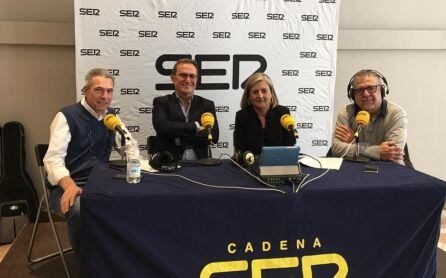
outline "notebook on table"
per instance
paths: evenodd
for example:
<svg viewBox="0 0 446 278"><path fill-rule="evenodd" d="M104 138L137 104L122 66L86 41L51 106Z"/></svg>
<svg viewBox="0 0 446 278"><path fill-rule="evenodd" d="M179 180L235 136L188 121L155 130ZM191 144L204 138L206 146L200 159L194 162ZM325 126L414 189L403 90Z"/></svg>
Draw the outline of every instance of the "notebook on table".
<svg viewBox="0 0 446 278"><path fill-rule="evenodd" d="M259 173L262 178L271 180L272 181L276 180L283 179L295 178L300 177L298 162L300 151L300 146L264 146L260 157L259 166Z"/></svg>

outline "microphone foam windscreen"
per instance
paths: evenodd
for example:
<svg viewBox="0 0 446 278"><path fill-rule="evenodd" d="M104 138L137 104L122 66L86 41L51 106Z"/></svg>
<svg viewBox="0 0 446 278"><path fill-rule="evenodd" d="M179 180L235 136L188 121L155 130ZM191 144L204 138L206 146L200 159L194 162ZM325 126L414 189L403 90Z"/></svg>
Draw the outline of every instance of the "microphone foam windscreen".
<svg viewBox="0 0 446 278"><path fill-rule="evenodd" d="M104 118L103 120L104 124L105 125L107 129L111 130L115 130L116 126L118 126L122 123L120 121L115 115L111 114L107 114Z"/></svg>
<svg viewBox="0 0 446 278"><path fill-rule="evenodd" d="M366 111L362 110L358 112L355 118L356 125L357 124L363 124L361 125L366 126L370 121L370 114Z"/></svg>
<svg viewBox="0 0 446 278"><path fill-rule="evenodd" d="M280 119L281 126L286 129L289 130L290 126L294 127L295 123L294 119L288 114L284 114Z"/></svg>
<svg viewBox="0 0 446 278"><path fill-rule="evenodd" d="M201 122L201 126L205 127L209 127L212 128L214 124L215 120L213 114L209 112L204 112L206 113L203 113L200 120Z"/></svg>

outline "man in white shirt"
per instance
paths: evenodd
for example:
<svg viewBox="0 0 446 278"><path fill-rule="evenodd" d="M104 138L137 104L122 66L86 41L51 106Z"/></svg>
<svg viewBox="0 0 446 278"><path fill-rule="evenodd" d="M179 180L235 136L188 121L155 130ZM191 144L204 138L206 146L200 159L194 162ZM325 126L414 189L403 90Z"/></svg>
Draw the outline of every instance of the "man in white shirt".
<svg viewBox="0 0 446 278"><path fill-rule="evenodd" d="M116 137L114 131L107 130L103 122L104 116L113 111L109 108L113 97L114 78L106 69L96 68L89 71L86 75L83 90L84 96L80 102L63 108L57 113L50 127L50 136L49 147L44 159L44 163L48 176L48 180L54 187L50 195L51 206L53 210L63 213L67 218L70 242L77 256L79 255L81 230L79 196L91 170L96 164L108 161L113 145L119 146L120 138L119 133ZM128 133L124 126L121 127Z"/></svg>

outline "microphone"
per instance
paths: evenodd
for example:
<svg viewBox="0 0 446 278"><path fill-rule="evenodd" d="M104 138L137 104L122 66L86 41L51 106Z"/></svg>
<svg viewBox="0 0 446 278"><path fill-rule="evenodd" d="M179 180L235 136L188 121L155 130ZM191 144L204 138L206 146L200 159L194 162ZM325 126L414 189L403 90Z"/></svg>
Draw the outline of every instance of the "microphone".
<svg viewBox="0 0 446 278"><path fill-rule="evenodd" d="M211 130L213 128L215 121L214 115L213 114L209 112L206 112L202 114L200 121L202 126L206 128L208 132L208 140L211 141L213 140Z"/></svg>
<svg viewBox="0 0 446 278"><path fill-rule="evenodd" d="M292 132L295 138L299 138L297 130L295 128L295 122L293 118L290 114L284 114L280 119L281 126L285 129Z"/></svg>
<svg viewBox="0 0 446 278"><path fill-rule="evenodd" d="M107 114L103 119L104 124L106 128L110 130L119 132L119 133L123 139L124 138L128 140L130 140L130 138L127 134L126 131L121 128L121 122L115 115L111 114Z"/></svg>
<svg viewBox="0 0 446 278"><path fill-rule="evenodd" d="M357 125L356 132L355 130L354 137L356 138L356 142L359 138L359 134L364 127L367 126L370 121L370 114L366 111L362 110L358 112L355 118L355 122Z"/></svg>
<svg viewBox="0 0 446 278"><path fill-rule="evenodd" d="M215 118L213 114L209 112L204 112L206 113L203 113L200 120L201 124L201 126L206 128L208 132L207 151L208 158L204 158L197 160L198 164L205 165L218 165L222 162L218 159L212 158L211 146L212 136L211 130L214 125L215 121Z"/></svg>

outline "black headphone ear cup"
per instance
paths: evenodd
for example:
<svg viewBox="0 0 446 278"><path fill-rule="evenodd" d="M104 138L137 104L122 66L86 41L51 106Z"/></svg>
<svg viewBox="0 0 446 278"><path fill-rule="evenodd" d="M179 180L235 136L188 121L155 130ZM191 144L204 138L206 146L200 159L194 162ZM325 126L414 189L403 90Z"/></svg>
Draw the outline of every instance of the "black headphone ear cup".
<svg viewBox="0 0 446 278"><path fill-rule="evenodd" d="M354 100L353 89L353 83L352 85L354 77L354 75L350 80L347 86L347 92L348 100L349 98L352 102Z"/></svg>
<svg viewBox="0 0 446 278"><path fill-rule="evenodd" d="M349 99L353 101L354 101L354 91L352 87L349 89Z"/></svg>
<svg viewBox="0 0 446 278"><path fill-rule="evenodd" d="M173 157L171 153L166 151L162 151L164 152L157 153L151 158L153 159L149 161L150 166L154 169L158 170L159 171L167 172L175 170L177 168L177 164Z"/></svg>

